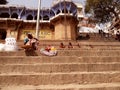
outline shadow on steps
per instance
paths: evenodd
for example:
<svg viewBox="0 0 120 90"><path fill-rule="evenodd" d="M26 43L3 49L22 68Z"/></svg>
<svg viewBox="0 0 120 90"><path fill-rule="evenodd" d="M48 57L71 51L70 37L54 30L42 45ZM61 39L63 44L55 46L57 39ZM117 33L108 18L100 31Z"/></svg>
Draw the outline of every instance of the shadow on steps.
<svg viewBox="0 0 120 90"><path fill-rule="evenodd" d="M25 50L26 57L27 56L38 56L38 54L34 51L36 50Z"/></svg>

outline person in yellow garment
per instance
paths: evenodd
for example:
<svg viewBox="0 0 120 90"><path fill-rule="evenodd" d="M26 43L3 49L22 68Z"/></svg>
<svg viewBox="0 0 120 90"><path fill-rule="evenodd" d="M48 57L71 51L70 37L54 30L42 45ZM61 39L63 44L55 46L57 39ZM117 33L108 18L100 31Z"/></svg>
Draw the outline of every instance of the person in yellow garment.
<svg viewBox="0 0 120 90"><path fill-rule="evenodd" d="M57 54L57 49L53 46L48 45L46 48L42 48L40 49L40 53L47 56L56 56Z"/></svg>

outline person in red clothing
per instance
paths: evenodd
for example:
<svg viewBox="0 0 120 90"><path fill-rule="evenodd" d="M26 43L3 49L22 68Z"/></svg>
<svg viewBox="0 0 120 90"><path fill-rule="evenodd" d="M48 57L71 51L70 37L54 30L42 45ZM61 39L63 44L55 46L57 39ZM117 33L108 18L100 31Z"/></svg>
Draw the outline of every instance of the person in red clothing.
<svg viewBox="0 0 120 90"><path fill-rule="evenodd" d="M69 42L68 47L69 48L73 48L73 46L71 42Z"/></svg>
<svg viewBox="0 0 120 90"><path fill-rule="evenodd" d="M49 46L45 47L45 50L49 52L51 49L51 45L47 45Z"/></svg>
<svg viewBox="0 0 120 90"><path fill-rule="evenodd" d="M62 43L60 43L60 48L65 48L65 45Z"/></svg>

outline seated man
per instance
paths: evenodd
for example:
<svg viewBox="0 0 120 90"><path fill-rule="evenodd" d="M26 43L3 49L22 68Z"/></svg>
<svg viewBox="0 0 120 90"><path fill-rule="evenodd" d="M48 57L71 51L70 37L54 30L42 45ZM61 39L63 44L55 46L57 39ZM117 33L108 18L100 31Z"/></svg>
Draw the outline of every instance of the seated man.
<svg viewBox="0 0 120 90"><path fill-rule="evenodd" d="M27 34L27 39L24 40L24 45L20 48L24 48L26 50L37 50L37 47L39 43L38 39L34 38L33 38L32 34Z"/></svg>

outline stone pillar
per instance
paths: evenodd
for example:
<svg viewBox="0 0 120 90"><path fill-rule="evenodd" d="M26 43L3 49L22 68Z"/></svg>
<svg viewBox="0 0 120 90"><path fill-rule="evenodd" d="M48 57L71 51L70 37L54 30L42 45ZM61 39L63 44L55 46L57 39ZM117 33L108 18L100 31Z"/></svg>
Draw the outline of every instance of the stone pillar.
<svg viewBox="0 0 120 90"><path fill-rule="evenodd" d="M63 24L59 22L60 23L56 23L55 26L55 40L64 40L65 39L65 35L64 26Z"/></svg>
<svg viewBox="0 0 120 90"><path fill-rule="evenodd" d="M7 37L13 37L17 39L18 31L19 30L15 30L8 28L6 32L7 32L6 38Z"/></svg>
<svg viewBox="0 0 120 90"><path fill-rule="evenodd" d="M10 34L11 36L17 39L18 34L18 30L12 30Z"/></svg>
<svg viewBox="0 0 120 90"><path fill-rule="evenodd" d="M11 29L8 28L6 32L7 32L7 33L6 37L10 37L11 35Z"/></svg>
<svg viewBox="0 0 120 90"><path fill-rule="evenodd" d="M55 28L55 40L66 40L67 37L67 40L76 40L77 31L76 33L77 29L77 24L78 24L77 20L74 19L76 18L70 17L66 18L67 20L66 19L66 24L64 24L64 20L62 16L61 19L59 16L59 19L55 20L54 24Z"/></svg>

